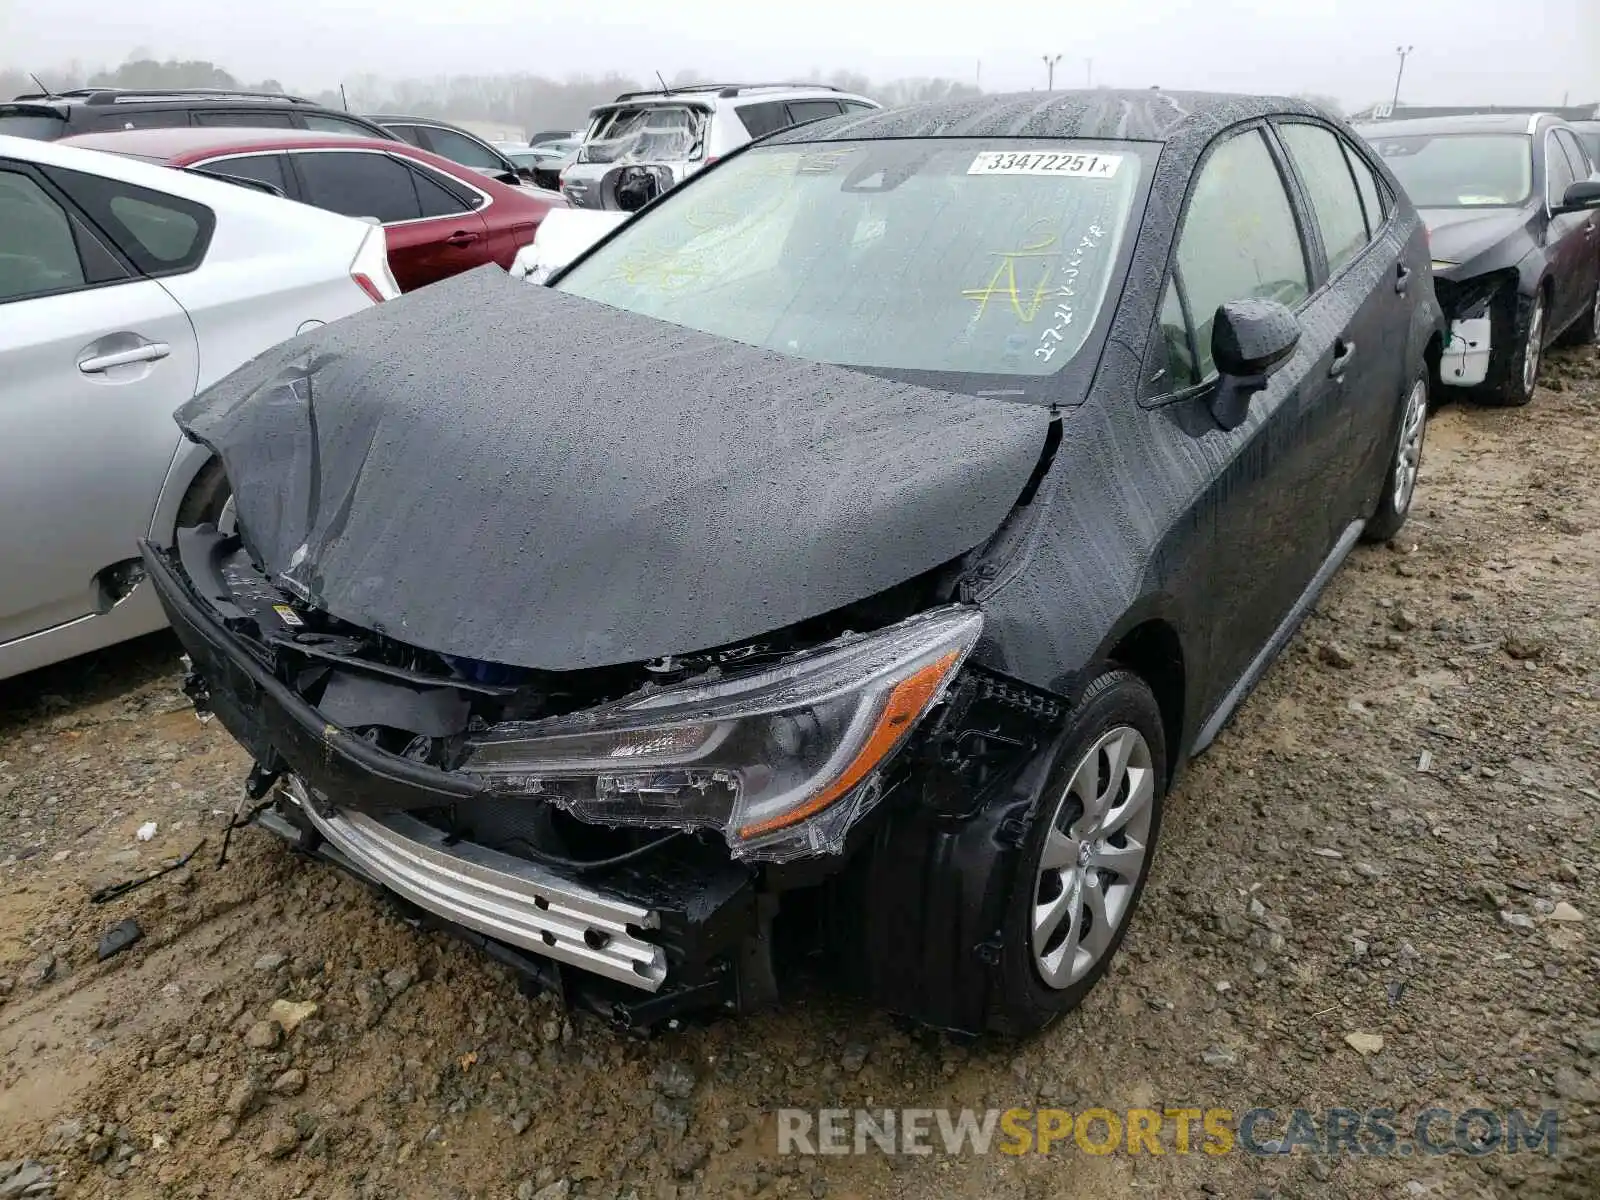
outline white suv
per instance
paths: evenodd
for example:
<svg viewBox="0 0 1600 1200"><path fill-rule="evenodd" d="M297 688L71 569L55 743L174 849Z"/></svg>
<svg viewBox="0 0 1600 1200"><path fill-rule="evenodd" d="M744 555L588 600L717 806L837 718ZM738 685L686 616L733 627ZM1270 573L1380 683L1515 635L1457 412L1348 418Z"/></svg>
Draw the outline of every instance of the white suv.
<svg viewBox="0 0 1600 1200"><path fill-rule="evenodd" d="M397 296L381 228L197 173L31 139L0 136L0 679L160 628L164 615L142 578L136 541L143 536L169 546L177 526L220 517L227 498L225 479L204 448L182 439L171 414L199 391L261 352L295 334Z"/></svg>
<svg viewBox="0 0 1600 1200"><path fill-rule="evenodd" d="M668 90L623 93L612 103L595 108L574 162L561 173L561 190L572 206L633 212L698 170L752 140L804 122L880 109L878 102L823 85L787 84L743 85L702 84Z"/></svg>

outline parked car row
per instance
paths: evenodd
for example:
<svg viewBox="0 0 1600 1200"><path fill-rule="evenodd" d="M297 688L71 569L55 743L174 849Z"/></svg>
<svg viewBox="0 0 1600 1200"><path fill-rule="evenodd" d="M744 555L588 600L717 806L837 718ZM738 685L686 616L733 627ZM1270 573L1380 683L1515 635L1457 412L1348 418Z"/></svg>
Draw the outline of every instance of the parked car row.
<svg viewBox="0 0 1600 1200"><path fill-rule="evenodd" d="M489 262L509 269L519 248L531 242L545 214L566 204L556 193L501 183L488 175L405 142L353 138L346 135L224 128L164 128L77 136L60 143L256 182L287 198L346 215L371 219L385 227L390 265L403 290L410 290Z"/></svg>
<svg viewBox="0 0 1600 1200"><path fill-rule="evenodd" d="M340 133L358 137L403 141L511 185L527 177L506 155L468 130L434 118L395 114L359 116L326 108L304 98L283 93L221 89L166 89L153 91L90 86L58 93L32 93L0 105L0 134L54 140L82 134L141 129L195 127L257 128L324 133Z"/></svg>
<svg viewBox="0 0 1600 1200"><path fill-rule="evenodd" d="M875 1001L945 1029L1028 1032L1077 1004L1111 964L1150 871L1172 782L1219 733L1357 541L1392 538L1410 512L1446 326L1434 292L1426 227L1383 157L1350 130L1298 101L1145 92L1014 96L848 115L775 132L681 181L636 215L571 211L551 223L606 230L539 288L485 270L453 277L265 354L181 409L178 424L218 455L235 498L236 529L195 523L171 546L147 539L143 561L192 663L187 690L249 749L264 827L401 895L410 906L618 1021L640 1025L706 1006L744 1009L773 999L784 978L774 945L809 949Z"/></svg>

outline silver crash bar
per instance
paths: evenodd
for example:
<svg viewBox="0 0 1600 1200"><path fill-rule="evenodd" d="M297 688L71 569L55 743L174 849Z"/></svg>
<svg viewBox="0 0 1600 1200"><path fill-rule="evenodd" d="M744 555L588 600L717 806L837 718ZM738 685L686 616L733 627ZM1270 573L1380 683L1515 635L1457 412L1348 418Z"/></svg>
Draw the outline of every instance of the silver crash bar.
<svg viewBox="0 0 1600 1200"><path fill-rule="evenodd" d="M497 940L647 991L656 991L666 978L665 950L629 931L659 928L659 915L650 909L598 892L529 861L463 840L447 843L445 834L408 814L396 813L379 818L349 810L328 817L316 811L299 779L289 779L283 788L331 845L361 873L430 912Z"/></svg>

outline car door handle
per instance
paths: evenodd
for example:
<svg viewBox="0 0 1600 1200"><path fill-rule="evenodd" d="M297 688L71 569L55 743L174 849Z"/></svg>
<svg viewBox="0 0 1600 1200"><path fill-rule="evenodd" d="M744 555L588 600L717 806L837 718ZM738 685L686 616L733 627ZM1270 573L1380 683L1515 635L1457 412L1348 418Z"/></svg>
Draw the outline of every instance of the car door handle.
<svg viewBox="0 0 1600 1200"><path fill-rule="evenodd" d="M1411 269L1402 263L1397 265L1395 288L1396 294L1405 295L1408 289L1410 277L1412 273Z"/></svg>
<svg viewBox="0 0 1600 1200"><path fill-rule="evenodd" d="M112 353L87 357L78 361L78 369L85 374L102 373L112 368L136 363L160 360L171 354L170 344L159 342L148 342L139 346Z"/></svg>
<svg viewBox="0 0 1600 1200"><path fill-rule="evenodd" d="M1328 371L1329 377L1337 377L1343 374L1348 367L1356 352L1355 342L1339 339L1335 344L1335 353Z"/></svg>
<svg viewBox="0 0 1600 1200"><path fill-rule="evenodd" d="M458 247L469 245L479 240L479 234L468 231L457 231L446 238L447 244Z"/></svg>

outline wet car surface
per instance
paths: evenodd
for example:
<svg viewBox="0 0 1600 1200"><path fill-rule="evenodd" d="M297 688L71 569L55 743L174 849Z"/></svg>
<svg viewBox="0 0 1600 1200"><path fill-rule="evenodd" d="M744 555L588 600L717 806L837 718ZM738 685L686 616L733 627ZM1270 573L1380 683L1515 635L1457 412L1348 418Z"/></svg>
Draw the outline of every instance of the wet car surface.
<svg viewBox="0 0 1600 1200"><path fill-rule="evenodd" d="M387 887L564 993L628 1025L708 1006L754 1008L780 994L781 943L818 953L876 1003L950 1030L1028 1032L1079 1003L1112 962L1149 873L1169 787L1229 719L1359 538L1388 539L1409 513L1442 331L1418 214L1352 134L1297 102L1139 92L998 99L826 122L781 134L725 159L577 260L546 290L475 271L266 354L179 412L184 432L217 452L236 494L239 534L186 530L174 554L146 547L145 563L193 663L187 689L256 759L248 790L274 831ZM521 367L531 352L545 365L535 390Z"/></svg>

